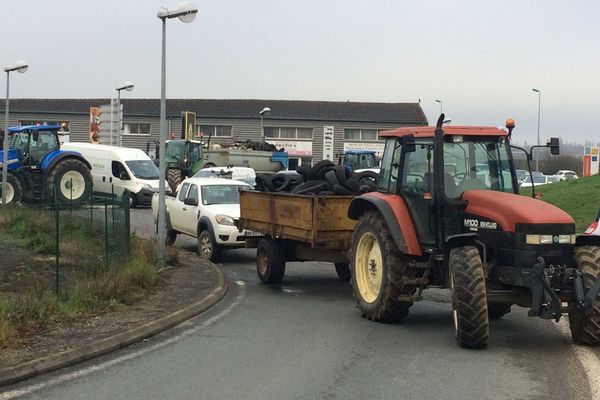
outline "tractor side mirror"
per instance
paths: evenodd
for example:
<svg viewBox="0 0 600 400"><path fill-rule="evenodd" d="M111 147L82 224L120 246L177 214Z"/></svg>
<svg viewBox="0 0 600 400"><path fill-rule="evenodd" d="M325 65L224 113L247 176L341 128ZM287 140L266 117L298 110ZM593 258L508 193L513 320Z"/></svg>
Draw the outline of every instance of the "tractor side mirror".
<svg viewBox="0 0 600 400"><path fill-rule="evenodd" d="M547 145L550 149L552 155L558 155L560 154L560 150L559 139L560 138L552 137Z"/></svg>
<svg viewBox="0 0 600 400"><path fill-rule="evenodd" d="M415 152L416 148L415 139L413 134L404 135L401 139L402 150L405 152Z"/></svg>
<svg viewBox="0 0 600 400"><path fill-rule="evenodd" d="M39 138L39 131L33 131L32 133L32 137L33 141L37 142Z"/></svg>

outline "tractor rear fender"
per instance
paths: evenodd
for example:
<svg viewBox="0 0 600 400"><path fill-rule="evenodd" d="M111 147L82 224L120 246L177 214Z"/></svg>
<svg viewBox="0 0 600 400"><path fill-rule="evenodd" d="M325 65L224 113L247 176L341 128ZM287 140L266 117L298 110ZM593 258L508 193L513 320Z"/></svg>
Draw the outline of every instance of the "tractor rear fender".
<svg viewBox="0 0 600 400"><path fill-rule="evenodd" d="M68 158L72 159L76 159L82 162L91 170L91 166L88 161L83 158L80 153L75 151L56 150L47 154L42 161L40 165L40 169L44 171L49 171L60 161Z"/></svg>
<svg viewBox="0 0 600 400"><path fill-rule="evenodd" d="M404 200L401 196L376 192L372 192L361 195L352 200L348 212L348 217L354 220L358 220L361 215L368 211L375 210L379 212L389 229L393 239L399 250L406 254L417 256L421 256L422 254L415 228L411 216Z"/></svg>

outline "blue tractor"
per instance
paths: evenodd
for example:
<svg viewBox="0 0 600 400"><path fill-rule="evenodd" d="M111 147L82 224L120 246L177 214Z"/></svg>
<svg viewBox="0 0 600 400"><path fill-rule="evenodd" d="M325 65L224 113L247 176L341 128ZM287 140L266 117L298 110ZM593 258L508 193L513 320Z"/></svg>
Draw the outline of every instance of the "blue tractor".
<svg viewBox="0 0 600 400"><path fill-rule="evenodd" d="M339 156L338 164L345 165L351 172L359 169L370 169L378 167L378 162L376 156L376 152L372 150L346 150L343 154Z"/></svg>
<svg viewBox="0 0 600 400"><path fill-rule="evenodd" d="M56 199L60 204L71 203L80 203L89 200L92 194L92 185L91 166L78 152L60 150L60 144L58 135L59 125L40 125L36 126L22 126L9 128L10 147L8 153L8 174L6 200L7 204L21 201L28 203L50 202ZM2 170L3 152L0 148L0 171Z"/></svg>

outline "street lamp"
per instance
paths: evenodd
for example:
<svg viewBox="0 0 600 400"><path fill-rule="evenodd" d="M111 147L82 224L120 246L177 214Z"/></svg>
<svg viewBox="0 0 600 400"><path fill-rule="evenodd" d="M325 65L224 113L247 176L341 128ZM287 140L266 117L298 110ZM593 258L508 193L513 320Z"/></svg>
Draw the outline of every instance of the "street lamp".
<svg viewBox="0 0 600 400"><path fill-rule="evenodd" d="M166 166L166 161L165 156L167 133L166 110L166 19L179 18L182 22L187 23L192 22L195 18L197 11L197 7L188 1L184 1L173 8L162 8L158 13L157 17L162 20L162 50L161 73L161 92L160 115L159 172L160 170L159 193L158 220L158 257L160 261L164 263L165 259L166 223L165 194Z"/></svg>
<svg viewBox="0 0 600 400"><path fill-rule="evenodd" d="M18 61L15 65L5 66L4 70L7 75L6 91L5 110L5 117L3 145L2 176L1 196L2 204L6 205L7 190L4 189L7 188L8 172L8 149L9 151L8 141L9 131L8 133L9 115L9 80L10 72L17 71L24 74L28 68L28 64L24 61Z"/></svg>
<svg viewBox="0 0 600 400"><path fill-rule="evenodd" d="M537 93L538 95L538 113L537 134L537 145L540 145L540 121L541 101L541 92L539 89L533 88L532 91ZM536 171L540 172L539 171L539 152L536 156Z"/></svg>
<svg viewBox="0 0 600 400"><path fill-rule="evenodd" d="M259 112L259 113L261 117L261 135L262 143L265 143L265 137L263 125L263 120L264 116L269 114L271 111L272 110L268 107L264 107L263 110Z"/></svg>
<svg viewBox="0 0 600 400"><path fill-rule="evenodd" d="M440 104L440 114L442 114L443 110L443 102L441 100L437 99L434 101Z"/></svg>
<svg viewBox="0 0 600 400"><path fill-rule="evenodd" d="M120 148L122 145L122 129L123 125L120 98L120 94L121 90L132 91L134 87L133 82L127 81L122 84L121 86L116 88L118 95L117 109L119 113L119 124L117 132L117 144Z"/></svg>

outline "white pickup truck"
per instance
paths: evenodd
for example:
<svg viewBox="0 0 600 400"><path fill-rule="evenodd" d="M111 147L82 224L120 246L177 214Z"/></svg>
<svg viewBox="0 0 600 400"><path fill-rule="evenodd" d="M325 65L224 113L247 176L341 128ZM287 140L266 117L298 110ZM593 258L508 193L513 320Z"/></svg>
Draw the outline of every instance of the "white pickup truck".
<svg viewBox="0 0 600 400"><path fill-rule="evenodd" d="M182 182L174 196L168 194L165 199L166 210L167 244L170 245L174 243L178 234L186 234L198 239L198 252L200 256L214 262L220 261L221 254L224 249L245 247L247 238L261 235L251 231L239 232L236 223L240 216L239 195L241 189L252 189L250 185L240 181L220 178L188 178ZM157 224L158 214L158 194L154 194L152 201L152 210L154 221Z"/></svg>

